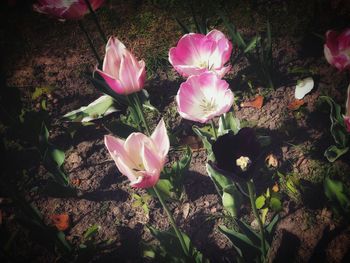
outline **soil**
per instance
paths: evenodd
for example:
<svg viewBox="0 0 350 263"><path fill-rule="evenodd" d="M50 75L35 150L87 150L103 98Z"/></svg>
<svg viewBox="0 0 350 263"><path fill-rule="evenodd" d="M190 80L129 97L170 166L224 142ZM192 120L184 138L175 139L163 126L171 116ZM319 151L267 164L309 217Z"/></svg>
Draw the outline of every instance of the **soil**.
<svg viewBox="0 0 350 263"><path fill-rule="evenodd" d="M95 69L96 61L84 37L75 21L60 22L31 11L28 5L18 3L1 9L1 45L2 59L1 70L6 82L2 88L17 88L26 107L39 110L41 101L45 99L50 122L50 141L65 151L66 157L63 168L80 195L69 198L60 192L37 191L47 186L48 172L39 161L30 157L22 160L32 180L22 191L27 201L32 201L41 213L46 224L52 224L50 217L54 214L69 214L70 226L64 232L68 241L77 247L85 241L84 234L89 227L96 225L101 226L94 238L95 243L104 242L108 245L88 257L90 262L142 262L146 260L140 256L142 242L155 242L146 226L150 225L163 230L170 227L167 217L160 204L153 198L148 205L149 215L140 207L133 206L134 194L144 196L146 191L130 187L126 177L119 174L103 143L103 136L109 133L102 123L118 118L124 111L118 112L89 126L75 125L61 121L61 117L66 113L88 104L101 95L85 77ZM279 162L278 170L285 175L293 176L307 185L312 185L310 192L303 193L294 200L280 189L283 198L283 208L269 255L270 262L350 262L350 234L349 223L341 216L335 214L324 196L321 182L330 169L349 186L350 158L349 153L331 164L322 156L325 149L333 143L330 133L329 109L318 100L321 95L328 94L341 104L345 104L346 72L339 72L327 63L322 54L323 40L309 36L314 32L323 35L328 28L334 25L334 12L339 11L342 17L349 15L350 8L346 1L314 1L316 15L305 16L302 12L304 4L291 1L260 1L257 10L249 10L245 4L231 5L230 16L236 18L237 28L246 36L252 35L255 30L264 30L266 16L270 16L273 30L274 63L279 72L276 90L268 90L257 83L252 92L241 78L248 64L244 59L234 66L227 78L236 97L235 115L242 121L242 125L256 128L258 134L271 136L270 152L275 154ZM160 110L161 114L153 117L153 126L163 115L170 132L178 134L182 140L194 135L190 127L195 123L180 118L176 111L174 97L182 80L167 62L167 50L176 44L182 33L180 28L164 6L155 1L107 1L106 5L97 12L107 36L115 35L138 57L147 61L148 78L145 88L149 92L152 104ZM199 146L194 148L190 168L185 177L185 197L180 201L168 203L179 227L189 235L196 248L213 262L234 262L235 254L231 244L216 226L223 223L221 201L205 169L206 157L205 150ZM5 193L0 195L0 226L3 233L16 233L9 249L11 256L2 252L5 261L53 262L61 258L35 241L25 227L16 221L14 205ZM312 70L316 88L305 97L305 105L293 112L286 107L294 100L294 85L301 75L287 74L289 69L297 66ZM92 35L101 57L104 53L104 44L99 38L90 15L82 21ZM240 107L240 103L252 99L258 94L265 95L262 109ZM37 87L52 87L53 91L33 100L32 95ZM278 181L273 170L274 176L256 187L259 192ZM241 215L251 224L253 218L243 204ZM187 22L190 16L184 9L173 9ZM312 12L312 3L305 6L305 12ZM317 19L317 12L323 13L323 17ZM69 136L73 126L75 130L74 136ZM266 8L277 11L266 13ZM256 21L256 27L252 24L251 17ZM326 9L327 4L335 9ZM173 152L169 158L175 158Z"/></svg>

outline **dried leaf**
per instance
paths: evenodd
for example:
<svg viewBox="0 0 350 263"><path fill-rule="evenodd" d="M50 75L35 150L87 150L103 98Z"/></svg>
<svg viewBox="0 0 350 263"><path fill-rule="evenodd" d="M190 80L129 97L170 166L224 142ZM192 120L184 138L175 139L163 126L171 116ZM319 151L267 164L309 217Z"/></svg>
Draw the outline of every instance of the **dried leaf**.
<svg viewBox="0 0 350 263"><path fill-rule="evenodd" d="M244 107L252 107L257 109L261 109L263 105L263 103L264 97L260 95L258 96L254 99L255 100L244 102L242 102L240 106L243 108Z"/></svg>
<svg viewBox="0 0 350 263"><path fill-rule="evenodd" d="M81 184L81 180L78 178L74 178L70 180L71 184L75 186L79 186Z"/></svg>
<svg viewBox="0 0 350 263"><path fill-rule="evenodd" d="M189 213L190 205L189 203L185 203L182 208L183 218L185 219L187 218Z"/></svg>
<svg viewBox="0 0 350 263"><path fill-rule="evenodd" d="M51 221L52 219L53 226L54 224L56 228L61 231L64 231L69 228L70 224L69 219L69 215L67 214L54 214L50 216Z"/></svg>
<svg viewBox="0 0 350 263"><path fill-rule="evenodd" d="M272 191L275 192L279 192L279 187L278 183L275 183L273 187L272 186Z"/></svg>
<svg viewBox="0 0 350 263"><path fill-rule="evenodd" d="M277 168L278 166L278 161L277 157L273 154L269 154L266 158L265 160L266 164L270 169L270 167Z"/></svg>
<svg viewBox="0 0 350 263"><path fill-rule="evenodd" d="M300 99L296 99L290 103L287 107L289 110L296 110L300 108L301 106L305 104L305 101L302 99L298 100Z"/></svg>

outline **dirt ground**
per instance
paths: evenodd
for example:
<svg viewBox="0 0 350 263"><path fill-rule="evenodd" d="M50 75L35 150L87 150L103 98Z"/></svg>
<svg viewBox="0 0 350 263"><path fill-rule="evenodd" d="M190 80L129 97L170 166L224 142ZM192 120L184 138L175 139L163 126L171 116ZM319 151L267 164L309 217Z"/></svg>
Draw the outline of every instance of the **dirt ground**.
<svg viewBox="0 0 350 263"><path fill-rule="evenodd" d="M257 30L264 30L264 21L268 16L272 25L274 62L278 72L275 90L267 90L258 83L251 92L241 74L247 66L247 61L242 59L226 77L235 96L235 114L245 126L255 127L258 134L271 136L272 142L269 150L278 157L280 173L296 177L311 188L293 199L280 189L283 199L283 208L269 255L270 262L350 262L350 230L348 221L335 213L326 201L320 184L329 170L349 186L350 158L349 153L331 164L322 156L325 149L332 144L328 106L319 102L319 96L327 94L343 105L347 78L346 72L339 72L328 64L323 55L323 40L311 33L323 35L328 28L349 20L350 7L345 1L315 1L305 4L292 1L261 1L257 10L248 10L245 4L232 4L228 12L244 36L250 36ZM74 125L76 132L72 138L69 133L73 124L62 121L61 117L66 113L89 103L101 95L85 76L94 69L96 62L83 35L75 21L60 22L30 11L27 6L1 7L1 73L5 79L5 88L15 87L19 89L23 104L32 109L40 108L41 99L45 98L50 121L50 140L65 152L64 170L79 191L79 197L63 197L54 192L36 191L37 187L45 187L49 172L34 158L15 160L24 163L32 181L23 191L27 199L37 206L47 224L51 224L50 215L68 213L71 226L65 231L66 239L77 247L84 241L84 233L92 224L101 226L93 241L100 242L104 241L109 244L89 258L94 262L145 262L141 255L141 241L154 242L145 224L152 225L159 229L167 229L169 225L166 215L157 201L152 199L149 204L149 217L142 208L133 206L133 194L146 195L146 191L131 188L125 177L119 174L103 143L103 135L110 133L100 120L89 126ZM194 135L191 128L194 123L180 118L176 111L174 98L182 80L167 61L167 51L175 45L183 33L167 8L155 1L116 1L110 1L97 12L107 36L116 35L137 57L146 60L148 76L145 88L149 92L152 104L156 106L164 117L170 132L177 132L182 139ZM231 243L217 229L217 225L223 222L221 201L205 169L206 158L205 149L194 147L190 168L185 177L185 197L180 201L169 204L179 227L190 236L195 246L213 262L235 262ZM12 204L5 194L0 194L0 227L4 233L17 233L9 251L16 257L1 262L51 262L59 260L56 255L35 241L24 227L16 221ZM315 80L315 89L305 97L305 105L294 112L286 106L293 101L295 84L301 75L289 73L291 68L300 67L310 70ZM92 35L102 57L104 53L104 43L99 39L91 17L87 16L83 21ZM252 99L258 94L265 95L262 109L240 107L240 103ZM32 95L37 87L50 87L54 90L33 100ZM247 203L242 206L241 216L252 222ZM184 10L173 9L183 20L189 21L190 14ZM278 181L273 171L272 177L263 184L272 186ZM107 117L107 121L119 118L122 111ZM153 120L153 124L162 117L157 115ZM218 29L224 28L219 22Z"/></svg>

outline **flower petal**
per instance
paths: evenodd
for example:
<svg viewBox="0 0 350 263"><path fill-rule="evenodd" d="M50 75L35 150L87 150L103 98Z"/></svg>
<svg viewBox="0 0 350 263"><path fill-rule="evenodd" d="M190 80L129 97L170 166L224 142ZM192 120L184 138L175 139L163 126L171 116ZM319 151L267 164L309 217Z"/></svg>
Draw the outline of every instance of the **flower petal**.
<svg viewBox="0 0 350 263"><path fill-rule="evenodd" d="M157 170L153 172L142 172L142 175L135 181L130 184L132 187L139 188L148 188L152 187L156 185L159 179L160 175Z"/></svg>
<svg viewBox="0 0 350 263"><path fill-rule="evenodd" d="M124 87L121 82L117 79L116 79L112 76L102 71L97 68L95 70L106 82L110 88L118 94L122 94L123 96L124 92L125 94Z"/></svg>
<svg viewBox="0 0 350 263"><path fill-rule="evenodd" d="M162 159L162 161L164 161L169 151L170 145L169 137L168 136L167 131L163 118L162 118L153 132L151 136L151 138L158 151L159 152Z"/></svg>

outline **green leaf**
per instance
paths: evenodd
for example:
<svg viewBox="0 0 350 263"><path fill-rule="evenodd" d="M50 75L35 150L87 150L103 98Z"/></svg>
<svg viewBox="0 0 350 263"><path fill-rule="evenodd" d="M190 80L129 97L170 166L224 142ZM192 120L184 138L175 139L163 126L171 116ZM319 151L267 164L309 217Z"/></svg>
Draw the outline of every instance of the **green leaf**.
<svg viewBox="0 0 350 263"><path fill-rule="evenodd" d="M221 174L215 170L213 168L210 163L207 163L206 166L206 170L208 174L214 183L221 196L223 194L223 190L230 186L234 184L232 180Z"/></svg>
<svg viewBox="0 0 350 263"><path fill-rule="evenodd" d="M234 134L237 134L241 127L240 126L240 121L239 119L234 117L232 112L227 112L229 113L225 113L220 117L219 122L218 135L220 136L225 134L231 130Z"/></svg>
<svg viewBox="0 0 350 263"><path fill-rule="evenodd" d="M183 251L180 243L177 237L173 231L160 231L155 228L151 226L147 226L153 236L160 242L160 246L164 247L165 251L169 254L176 257L181 258L186 258L186 257Z"/></svg>
<svg viewBox="0 0 350 263"><path fill-rule="evenodd" d="M211 138L211 134L205 132L198 127L197 126L193 126L192 129L201 139L203 143L203 145L207 151L208 155L212 152Z"/></svg>
<svg viewBox="0 0 350 263"><path fill-rule="evenodd" d="M253 37L244 50L244 53L247 53L256 48L258 40L259 42L260 40L260 36L257 36Z"/></svg>
<svg viewBox="0 0 350 263"><path fill-rule="evenodd" d="M275 197L271 197L269 204L269 207L275 211L278 212L282 210L282 204L280 199Z"/></svg>
<svg viewBox="0 0 350 263"><path fill-rule="evenodd" d="M44 86L46 87L36 87L34 92L32 94L32 100L35 100L41 96L45 94L50 94L54 89L55 88L48 86Z"/></svg>
<svg viewBox="0 0 350 263"><path fill-rule="evenodd" d="M62 151L58 149L53 148L49 147L51 148L50 151L51 158L54 160L58 167L61 167L64 162L65 158L65 154L64 151Z"/></svg>
<svg viewBox="0 0 350 263"><path fill-rule="evenodd" d="M350 210L350 197L348 192L346 192L346 189L344 185L341 181L334 180L328 177L326 177L324 181L324 190L326 195L328 199L334 202L345 212L349 212Z"/></svg>
<svg viewBox="0 0 350 263"><path fill-rule="evenodd" d="M350 147L340 148L335 145L331 145L333 146L328 147L324 153L324 155L327 159L329 162L333 162L337 160L340 157L348 152L349 148Z"/></svg>
<svg viewBox="0 0 350 263"><path fill-rule="evenodd" d="M101 227L100 225L95 224L93 225L86 230L83 236L85 240L86 239L90 239L93 235L97 233Z"/></svg>
<svg viewBox="0 0 350 263"><path fill-rule="evenodd" d="M219 230L231 241L233 245L237 246L242 252L242 255L246 254L242 251L249 251L252 253L260 253L260 248L254 244L253 243L246 235L238 232L232 229L228 229L226 226L220 225L219 226Z"/></svg>
<svg viewBox="0 0 350 263"><path fill-rule="evenodd" d="M255 202L257 209L260 209L264 207L266 199L264 195L260 195L255 201Z"/></svg>
<svg viewBox="0 0 350 263"><path fill-rule="evenodd" d="M63 119L74 122L88 122L101 118L110 114L117 111L115 107L114 99L110 96L107 95L103 95L88 105L75 110L68 113L63 116Z"/></svg>
<svg viewBox="0 0 350 263"><path fill-rule="evenodd" d="M223 205L224 209L230 213L232 215L231 216L235 217L237 216L237 212L240 206L241 200L242 199L241 195L239 191L235 185L229 185L223 189L222 200Z"/></svg>
<svg viewBox="0 0 350 263"><path fill-rule="evenodd" d="M161 196L166 200L173 199L175 198L173 190L173 185L169 179L159 179L157 184L156 186ZM153 195L151 196L157 196L152 188L148 188L147 190L149 194Z"/></svg>
<svg viewBox="0 0 350 263"><path fill-rule="evenodd" d="M330 116L331 124L330 131L333 137L336 144L341 148L345 148L347 145L348 140L348 136L346 132L344 123L343 118L341 112L341 106L336 103L335 103L333 99L327 96L321 96L320 99L325 101L329 104L330 108Z"/></svg>
<svg viewBox="0 0 350 263"><path fill-rule="evenodd" d="M237 219L236 222L240 229L242 233L246 235L248 238L256 247L260 247L261 241L261 239L258 233L254 231L251 227L242 220L241 219Z"/></svg>
<svg viewBox="0 0 350 263"><path fill-rule="evenodd" d="M266 228L266 230L269 234L270 235L272 234L275 227L279 219L279 215L277 215L279 214L275 215L269 224Z"/></svg>

